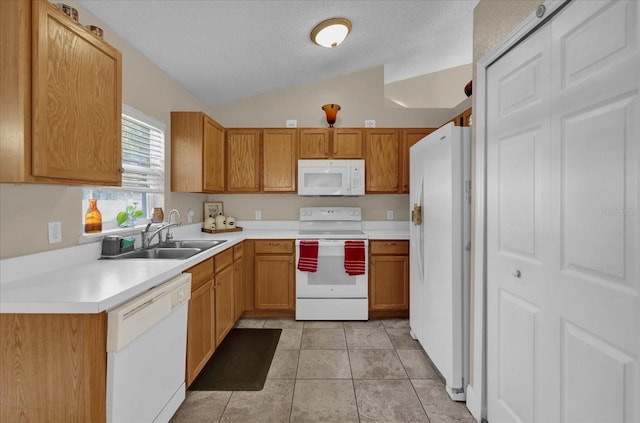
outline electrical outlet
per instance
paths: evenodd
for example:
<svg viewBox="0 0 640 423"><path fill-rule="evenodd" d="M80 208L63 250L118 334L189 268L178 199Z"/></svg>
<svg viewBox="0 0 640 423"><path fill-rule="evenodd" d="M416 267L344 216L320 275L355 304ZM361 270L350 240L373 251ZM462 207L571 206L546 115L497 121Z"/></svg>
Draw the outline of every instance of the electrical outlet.
<svg viewBox="0 0 640 423"><path fill-rule="evenodd" d="M286 127L289 128L296 128L297 126L297 120L286 120Z"/></svg>
<svg viewBox="0 0 640 423"><path fill-rule="evenodd" d="M62 239L61 234L61 222L49 222L48 225L48 238L49 244L60 243Z"/></svg>
<svg viewBox="0 0 640 423"><path fill-rule="evenodd" d="M256 210L255 213L255 220L261 220L261 210Z"/></svg>
<svg viewBox="0 0 640 423"><path fill-rule="evenodd" d="M374 120L365 120L365 128L375 128L376 126L376 121Z"/></svg>
<svg viewBox="0 0 640 423"><path fill-rule="evenodd" d="M394 218L394 214L393 210L387 210L387 220L393 220Z"/></svg>

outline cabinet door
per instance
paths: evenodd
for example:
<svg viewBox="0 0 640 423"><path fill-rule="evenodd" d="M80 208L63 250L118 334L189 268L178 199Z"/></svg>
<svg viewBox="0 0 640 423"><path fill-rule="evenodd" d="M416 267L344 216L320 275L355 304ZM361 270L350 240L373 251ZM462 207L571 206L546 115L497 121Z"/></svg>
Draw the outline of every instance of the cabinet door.
<svg viewBox="0 0 640 423"><path fill-rule="evenodd" d="M215 323L216 345L219 345L227 334L232 328L235 322L234 315L234 295L233 290L234 286L233 273L233 267L229 266L217 274L216 273L214 286L215 294Z"/></svg>
<svg viewBox="0 0 640 423"><path fill-rule="evenodd" d="M363 136L362 129L356 128L334 128L333 133L333 158L340 159L363 159Z"/></svg>
<svg viewBox="0 0 640 423"><path fill-rule="evenodd" d="M225 159L224 136L224 129L216 122L205 115L204 120L203 162L204 182L203 191L210 192L224 192Z"/></svg>
<svg viewBox="0 0 640 423"><path fill-rule="evenodd" d="M329 158L330 148L330 130L325 128L304 128L299 130L299 143L300 147L299 156L300 159L324 159Z"/></svg>
<svg viewBox="0 0 640 423"><path fill-rule="evenodd" d="M401 193L409 193L410 175L409 157L410 147L430 133L438 128L411 128L411 129L402 129L402 144L401 148L402 158L402 168Z"/></svg>
<svg viewBox="0 0 640 423"><path fill-rule="evenodd" d="M245 309L245 279L244 258L239 256L234 262L233 272L234 292L234 320L236 321L240 318L243 313Z"/></svg>
<svg viewBox="0 0 640 423"><path fill-rule="evenodd" d="M178 192L201 192L203 189L203 164L202 160L203 148L202 144L204 135L203 114L200 112L171 112L171 191Z"/></svg>
<svg viewBox="0 0 640 423"><path fill-rule="evenodd" d="M365 152L366 168L365 172L366 186L365 188L366 192L398 192L400 187L400 154L399 156L400 146L399 131L394 129L376 129L366 129L365 146Z"/></svg>
<svg viewBox="0 0 640 423"><path fill-rule="evenodd" d="M227 166L226 170L227 180L227 192L258 192L260 189L260 146L261 130L255 129L229 129L226 131L227 151Z"/></svg>
<svg viewBox="0 0 640 423"><path fill-rule="evenodd" d="M211 279L192 293L188 308L186 381L187 387L191 384L213 353L215 348L214 319L214 302L213 281Z"/></svg>
<svg viewBox="0 0 640 423"><path fill-rule="evenodd" d="M121 185L121 84L122 60L120 52L94 36L83 27L70 19L48 1L33 2L32 53L32 154L33 166L32 171L35 176L78 180L104 185Z"/></svg>
<svg viewBox="0 0 640 423"><path fill-rule="evenodd" d="M255 303L256 309L269 309L294 310L294 290L293 255L255 255Z"/></svg>
<svg viewBox="0 0 640 423"><path fill-rule="evenodd" d="M408 256L380 256L371 256L370 265L370 285L369 289L370 301L370 310L408 310L409 293L408 274Z"/></svg>
<svg viewBox="0 0 640 423"><path fill-rule="evenodd" d="M296 192L297 151L297 131L294 129L264 129L263 134L263 190L266 192Z"/></svg>

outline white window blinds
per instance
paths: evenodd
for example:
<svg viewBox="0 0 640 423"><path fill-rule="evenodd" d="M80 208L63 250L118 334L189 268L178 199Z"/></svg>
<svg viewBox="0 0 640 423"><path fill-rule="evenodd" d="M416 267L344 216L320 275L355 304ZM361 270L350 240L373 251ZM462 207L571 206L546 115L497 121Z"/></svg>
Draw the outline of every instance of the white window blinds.
<svg viewBox="0 0 640 423"><path fill-rule="evenodd" d="M160 124L156 127L136 118L139 113L134 109L123 106L122 123L122 161L123 165L122 188L138 192L157 193L163 193L164 189L164 125ZM145 121L150 121L147 116Z"/></svg>

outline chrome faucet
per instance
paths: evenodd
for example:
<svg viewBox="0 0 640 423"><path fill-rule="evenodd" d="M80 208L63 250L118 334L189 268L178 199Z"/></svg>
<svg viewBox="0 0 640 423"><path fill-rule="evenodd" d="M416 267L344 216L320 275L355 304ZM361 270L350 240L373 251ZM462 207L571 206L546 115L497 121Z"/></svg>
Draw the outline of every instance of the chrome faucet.
<svg viewBox="0 0 640 423"><path fill-rule="evenodd" d="M167 232L165 240L167 242L172 239L173 239L173 235L171 234L170 227L173 226L180 226L181 224L181 217L179 211L176 209L172 209L169 213L168 217L168 221ZM174 212L177 214L177 222L178 223L174 224L171 223Z"/></svg>
<svg viewBox="0 0 640 423"><path fill-rule="evenodd" d="M165 243L174 238L170 231L170 227L179 226L181 225L179 210L173 209L169 212L168 222L162 224L153 232L149 234L151 223L148 223L145 229L141 231L142 248L146 248L149 247L151 242L156 235L158 235L158 244ZM174 211L178 216L178 221L174 223L171 223L171 218ZM167 233L163 242L162 235L162 231L167 228Z"/></svg>

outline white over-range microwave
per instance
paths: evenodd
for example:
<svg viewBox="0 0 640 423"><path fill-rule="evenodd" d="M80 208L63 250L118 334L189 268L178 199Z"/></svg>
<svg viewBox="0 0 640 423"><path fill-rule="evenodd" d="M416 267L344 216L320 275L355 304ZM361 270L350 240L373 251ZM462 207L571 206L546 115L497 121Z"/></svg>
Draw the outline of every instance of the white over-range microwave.
<svg viewBox="0 0 640 423"><path fill-rule="evenodd" d="M365 167L364 160L335 160L327 159L325 160L298 160L298 195L303 196L360 196L365 194Z"/></svg>

